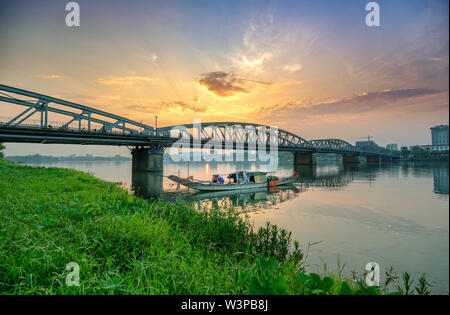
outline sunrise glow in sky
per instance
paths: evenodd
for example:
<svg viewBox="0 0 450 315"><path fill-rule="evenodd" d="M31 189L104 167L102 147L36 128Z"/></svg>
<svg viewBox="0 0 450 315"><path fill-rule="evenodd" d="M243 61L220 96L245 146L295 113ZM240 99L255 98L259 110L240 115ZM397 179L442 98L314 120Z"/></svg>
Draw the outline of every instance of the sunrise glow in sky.
<svg viewBox="0 0 450 315"><path fill-rule="evenodd" d="M0 1L0 83L57 97L97 108L151 125L157 114L159 127L192 122L194 116L206 121L245 121L275 126L293 132L306 139L339 138L354 143L356 139L371 134L379 144L396 143L400 145L426 144L430 142L429 128L438 124L448 124L449 102L449 35L448 0L380 0L381 27L369 28L365 23L367 1L355 0L342 1L228 0L217 1L79 0L81 12L80 26L70 28L65 25L65 1L15 1ZM1 104L0 116L8 116L8 109Z"/></svg>

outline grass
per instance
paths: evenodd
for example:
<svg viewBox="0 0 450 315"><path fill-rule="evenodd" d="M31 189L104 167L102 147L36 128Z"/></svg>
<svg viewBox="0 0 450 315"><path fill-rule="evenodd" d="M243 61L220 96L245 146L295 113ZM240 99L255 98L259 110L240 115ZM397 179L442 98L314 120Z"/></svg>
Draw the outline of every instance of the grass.
<svg viewBox="0 0 450 315"><path fill-rule="evenodd" d="M250 223L232 210L213 210L201 213L184 203L171 204L160 201L150 202L132 195L114 183L105 182L85 173L64 169L22 166L0 159L0 294L388 294L388 288L366 287L361 279L354 281L330 274L307 274L304 262L305 257L298 243L292 241L290 233L271 224L254 232ZM424 294L429 293L425 277L419 279L419 286L413 289L413 280L408 276L406 293L399 284L395 292L406 294L414 292ZM65 269L69 262L78 263L80 270L80 286L68 286L65 281L71 271ZM391 269L390 283L397 284L398 278Z"/></svg>

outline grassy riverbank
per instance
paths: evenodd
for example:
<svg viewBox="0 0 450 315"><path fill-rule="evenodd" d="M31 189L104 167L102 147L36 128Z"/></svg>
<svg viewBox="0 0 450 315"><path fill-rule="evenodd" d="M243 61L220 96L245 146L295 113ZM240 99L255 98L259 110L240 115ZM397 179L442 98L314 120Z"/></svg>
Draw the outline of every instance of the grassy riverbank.
<svg viewBox="0 0 450 315"><path fill-rule="evenodd" d="M134 196L112 183L102 181L88 174L72 170L23 166L0 159L0 293L5 294L265 294L385 294L388 290L365 286L363 281L344 280L340 274L317 275L308 273L303 267L305 258L297 243L291 242L290 233L271 225L254 233L250 224L233 211L222 211L198 212L184 203L170 204L159 201L152 203ZM80 268L80 286L66 286L67 271L65 266L71 262L77 263ZM423 278L417 282L417 287L410 285L399 286L395 290L406 294L428 290ZM396 282L395 274L391 274L387 279L391 284ZM407 279L403 279L403 284L411 282Z"/></svg>

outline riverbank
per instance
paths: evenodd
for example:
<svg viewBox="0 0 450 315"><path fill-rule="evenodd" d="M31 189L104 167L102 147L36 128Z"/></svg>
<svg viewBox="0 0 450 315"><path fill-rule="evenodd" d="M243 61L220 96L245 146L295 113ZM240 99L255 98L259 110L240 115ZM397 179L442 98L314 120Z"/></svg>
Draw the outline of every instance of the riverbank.
<svg viewBox="0 0 450 315"><path fill-rule="evenodd" d="M105 182L85 173L64 169L22 166L0 159L0 293L15 294L260 294L385 294L389 289L406 293L426 293L426 284L419 280L408 288L400 278L398 289L394 273L388 277L381 290L366 286L362 274L353 280L343 279L342 273L317 275L308 273L304 268L306 257L297 244L291 241L290 233L270 224L254 233L250 224L233 211L217 211L199 212L184 203L149 202L132 195L114 183ZM80 286L68 286L65 281L69 273L66 269L67 263L75 262L80 268Z"/></svg>

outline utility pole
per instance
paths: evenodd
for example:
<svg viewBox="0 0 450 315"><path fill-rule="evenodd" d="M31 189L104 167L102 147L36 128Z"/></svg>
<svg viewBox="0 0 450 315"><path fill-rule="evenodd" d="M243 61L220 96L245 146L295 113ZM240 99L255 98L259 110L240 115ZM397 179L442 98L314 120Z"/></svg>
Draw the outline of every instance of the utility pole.
<svg viewBox="0 0 450 315"><path fill-rule="evenodd" d="M374 137L369 135L368 134L367 139L367 141L370 142ZM366 139L367 138L356 138L356 140Z"/></svg>

